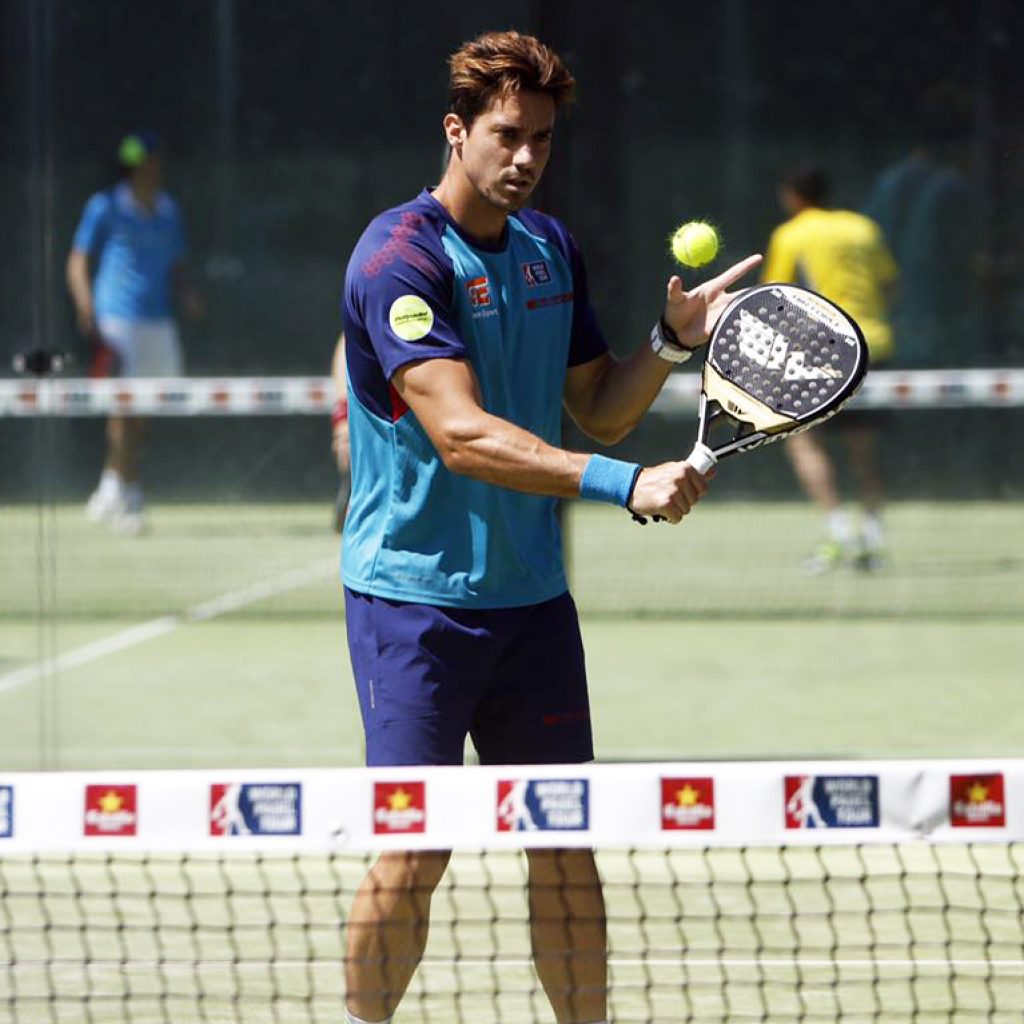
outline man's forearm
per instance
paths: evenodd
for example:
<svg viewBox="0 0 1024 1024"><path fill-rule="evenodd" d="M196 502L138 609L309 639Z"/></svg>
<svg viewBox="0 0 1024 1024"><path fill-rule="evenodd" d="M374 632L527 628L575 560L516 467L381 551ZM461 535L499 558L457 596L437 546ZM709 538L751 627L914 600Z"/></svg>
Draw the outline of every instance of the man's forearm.
<svg viewBox="0 0 1024 1024"><path fill-rule="evenodd" d="M627 435L639 422L661 390L673 365L654 355L649 342L645 342L629 357L621 361L610 360L587 393L588 399L583 408L580 403L570 404L570 412L585 433L606 444L613 444Z"/></svg>
<svg viewBox="0 0 1024 1024"><path fill-rule="evenodd" d="M479 415L449 424L435 443L443 462L449 470L490 483L529 493L566 498L579 497L580 479L591 455L572 452L550 445L535 435L506 420L481 411Z"/></svg>

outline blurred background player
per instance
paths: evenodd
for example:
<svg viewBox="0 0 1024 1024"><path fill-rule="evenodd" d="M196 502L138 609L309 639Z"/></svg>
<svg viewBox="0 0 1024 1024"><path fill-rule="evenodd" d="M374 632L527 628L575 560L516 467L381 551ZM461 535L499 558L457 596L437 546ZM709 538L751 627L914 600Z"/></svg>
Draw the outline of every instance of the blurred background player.
<svg viewBox="0 0 1024 1024"><path fill-rule="evenodd" d="M332 362L332 375L337 396L332 411L332 450L334 454L339 474L339 487L335 501L333 522L335 531L341 534L343 527L351 490L348 414L347 381L344 348L344 334L340 334L336 344Z"/></svg>
<svg viewBox="0 0 1024 1024"><path fill-rule="evenodd" d="M990 269L990 256L986 252L982 207L971 173L974 148L972 98L948 83L929 91L922 99L913 145L907 155L883 171L873 183L862 211L879 225L900 270L900 287L892 307L892 323L898 342L898 364L914 368L959 365L967 357L977 361L985 334L978 329L987 316L983 296ZM965 350L964 338L971 338L970 350Z"/></svg>
<svg viewBox="0 0 1024 1024"><path fill-rule="evenodd" d="M186 239L178 203L162 188L163 168L157 135L147 131L126 136L121 142L117 154L121 179L112 187L92 195L86 204L67 259L66 275L79 329L92 343L92 376L165 377L182 375L184 367L180 339L174 315L175 297L179 298L186 312L195 319L201 314L201 299L185 272ZM123 532L137 535L144 527L144 503L138 475L144 421L137 417L112 415L107 423L107 450L101 479L86 508L93 521L104 521Z"/></svg>
<svg viewBox="0 0 1024 1024"><path fill-rule="evenodd" d="M845 308L861 326L868 344L873 369L883 365L893 354L893 335L886 310L899 273L877 224L862 214L840 209L825 209L829 184L823 169L805 166L783 177L779 195L782 207L791 217L771 234L762 275L763 281L792 282L811 288ZM881 514L884 501L884 486L877 455L876 430L869 413L848 410L819 429L788 438L785 445L801 487L825 514L826 539L808 562L809 572L825 572L846 562L864 570L879 567L885 546ZM836 472L825 443L831 433L843 434L856 480L862 512L859 529L841 503Z"/></svg>

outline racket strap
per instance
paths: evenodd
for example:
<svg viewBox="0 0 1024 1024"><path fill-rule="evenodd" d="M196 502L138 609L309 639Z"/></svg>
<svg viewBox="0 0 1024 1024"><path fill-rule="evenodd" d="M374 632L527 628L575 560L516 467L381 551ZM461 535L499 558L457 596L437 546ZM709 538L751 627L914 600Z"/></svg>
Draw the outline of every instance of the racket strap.
<svg viewBox="0 0 1024 1024"><path fill-rule="evenodd" d="M676 333L663 319L658 319L651 330L650 341L652 350L659 358L674 364L682 363L690 359L693 354L693 350L683 346Z"/></svg>

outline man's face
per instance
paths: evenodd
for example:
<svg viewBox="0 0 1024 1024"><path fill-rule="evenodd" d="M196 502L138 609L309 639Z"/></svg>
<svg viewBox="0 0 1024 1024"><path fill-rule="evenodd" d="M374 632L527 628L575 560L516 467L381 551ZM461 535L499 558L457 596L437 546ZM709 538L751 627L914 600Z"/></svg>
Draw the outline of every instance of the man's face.
<svg viewBox="0 0 1024 1024"><path fill-rule="evenodd" d="M479 194L494 207L507 212L514 212L524 207L540 179L549 158L556 108L550 96L534 92L518 92L506 97L497 96L486 110L477 116L468 132L463 131L461 141L461 159L466 176Z"/></svg>

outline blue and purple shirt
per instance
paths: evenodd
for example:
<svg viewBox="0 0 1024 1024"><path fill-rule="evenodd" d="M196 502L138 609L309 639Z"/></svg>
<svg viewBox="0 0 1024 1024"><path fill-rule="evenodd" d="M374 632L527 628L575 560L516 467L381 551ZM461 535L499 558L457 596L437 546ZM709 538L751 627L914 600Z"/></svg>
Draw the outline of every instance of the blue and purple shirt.
<svg viewBox="0 0 1024 1024"><path fill-rule="evenodd" d="M402 402L390 379L405 364L435 357L469 361L478 379L484 408L557 446L561 440L561 403L567 368L598 358L608 349L590 304L582 258L571 236L556 219L528 209L509 217L501 242L491 247L467 237L428 190L412 201L381 214L368 226L352 254L346 275L343 308L348 377L352 491L344 532L343 581L352 590L391 599L443 606L486 608L515 607L547 601L567 590L555 498L522 493L448 471L415 415Z"/></svg>

